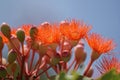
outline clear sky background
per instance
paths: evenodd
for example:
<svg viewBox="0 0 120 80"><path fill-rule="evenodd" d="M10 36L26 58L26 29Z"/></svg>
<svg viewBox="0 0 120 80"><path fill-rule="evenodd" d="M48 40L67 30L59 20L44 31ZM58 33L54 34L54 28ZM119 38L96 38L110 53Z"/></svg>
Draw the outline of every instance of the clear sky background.
<svg viewBox="0 0 120 80"><path fill-rule="evenodd" d="M115 50L115 52L119 52L120 54L120 0L0 0L0 25L2 22L6 22L12 26L15 27L21 26L23 24L33 24L37 25L45 21L52 22L59 22L66 19L75 19L84 21L85 23L93 26L92 32L93 31L99 33L104 36L110 38L114 39L117 45L117 47ZM120 57L119 55L118 57Z"/></svg>

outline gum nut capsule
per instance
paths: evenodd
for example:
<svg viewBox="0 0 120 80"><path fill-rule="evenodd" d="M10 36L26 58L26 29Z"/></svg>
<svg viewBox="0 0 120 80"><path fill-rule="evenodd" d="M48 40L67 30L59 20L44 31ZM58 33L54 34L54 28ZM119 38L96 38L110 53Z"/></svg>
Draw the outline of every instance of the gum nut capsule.
<svg viewBox="0 0 120 80"><path fill-rule="evenodd" d="M60 55L59 54L55 54L50 60L51 64L54 65L58 64L60 60Z"/></svg>
<svg viewBox="0 0 120 80"><path fill-rule="evenodd" d="M7 74L7 70L5 66L0 66L0 78L5 78Z"/></svg>
<svg viewBox="0 0 120 80"><path fill-rule="evenodd" d="M94 70L91 68L88 72L86 76L88 77L92 77Z"/></svg>
<svg viewBox="0 0 120 80"><path fill-rule="evenodd" d="M65 49L62 53L62 61L67 62L70 60L71 56L71 55L70 51L66 50Z"/></svg>
<svg viewBox="0 0 120 80"><path fill-rule="evenodd" d="M17 53L12 49L11 49L8 54L8 61L10 64L14 62L15 61L17 57Z"/></svg>
<svg viewBox="0 0 120 80"><path fill-rule="evenodd" d="M29 33L31 38L34 40L37 35L38 31L37 27L31 27L30 32Z"/></svg>
<svg viewBox="0 0 120 80"><path fill-rule="evenodd" d="M5 23L2 23L1 27L1 31L3 34L3 35L9 39L10 39L11 35L11 30L9 25Z"/></svg>
<svg viewBox="0 0 120 80"><path fill-rule="evenodd" d="M16 33L18 39L22 44L24 42L25 38L25 33L22 29L18 29Z"/></svg>

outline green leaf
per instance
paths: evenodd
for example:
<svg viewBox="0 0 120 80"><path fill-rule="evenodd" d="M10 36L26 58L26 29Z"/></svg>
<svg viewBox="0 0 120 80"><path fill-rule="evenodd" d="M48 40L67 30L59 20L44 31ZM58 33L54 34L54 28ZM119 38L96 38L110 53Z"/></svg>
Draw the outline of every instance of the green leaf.
<svg viewBox="0 0 120 80"><path fill-rule="evenodd" d="M112 70L105 74L101 76L98 80L120 80L120 74L117 73L115 69L112 69Z"/></svg>

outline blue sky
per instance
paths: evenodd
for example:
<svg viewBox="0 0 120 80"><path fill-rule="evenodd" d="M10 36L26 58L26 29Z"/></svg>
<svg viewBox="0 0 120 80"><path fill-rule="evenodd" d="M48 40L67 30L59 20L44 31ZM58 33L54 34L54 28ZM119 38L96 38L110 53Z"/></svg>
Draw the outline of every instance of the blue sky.
<svg viewBox="0 0 120 80"><path fill-rule="evenodd" d="M117 47L115 50L115 52L119 52L120 54L120 0L0 0L0 25L2 22L6 22L12 26L15 27L19 26L23 24L33 24L37 25L45 21L52 22L50 23L59 22L66 19L75 19L84 21L85 23L93 26L92 32L93 31L99 33L104 36L110 38L114 39L117 45Z"/></svg>

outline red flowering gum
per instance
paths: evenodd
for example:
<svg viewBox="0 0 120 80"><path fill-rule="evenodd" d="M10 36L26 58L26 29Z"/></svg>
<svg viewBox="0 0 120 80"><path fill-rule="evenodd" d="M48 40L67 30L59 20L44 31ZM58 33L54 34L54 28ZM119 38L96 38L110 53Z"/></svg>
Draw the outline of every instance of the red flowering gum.
<svg viewBox="0 0 120 80"><path fill-rule="evenodd" d="M45 22L39 26L38 29L38 36L37 37L38 41L40 41L44 44L56 43L59 42L60 37L60 33L58 28L57 27L53 25L53 26L46 22Z"/></svg>
<svg viewBox="0 0 120 80"><path fill-rule="evenodd" d="M60 30L62 34L63 35L67 37L68 39L73 40L78 40L85 37L83 36L87 36L86 35L89 31L91 28L90 26L87 26L77 21L73 20L70 22L64 21L60 23Z"/></svg>
<svg viewBox="0 0 120 80"><path fill-rule="evenodd" d="M97 70L102 74L103 74L111 70L111 69L115 69L117 73L120 73L120 63L116 57L114 56L111 58L107 56L104 56L100 62L98 62L100 63L96 65Z"/></svg>
<svg viewBox="0 0 120 80"><path fill-rule="evenodd" d="M115 44L114 44L113 40L104 38L100 35L95 33L93 33L89 34L86 38L86 39L89 45L92 49L92 53L91 58L94 60L96 60L101 54L106 53L114 49L115 48Z"/></svg>

